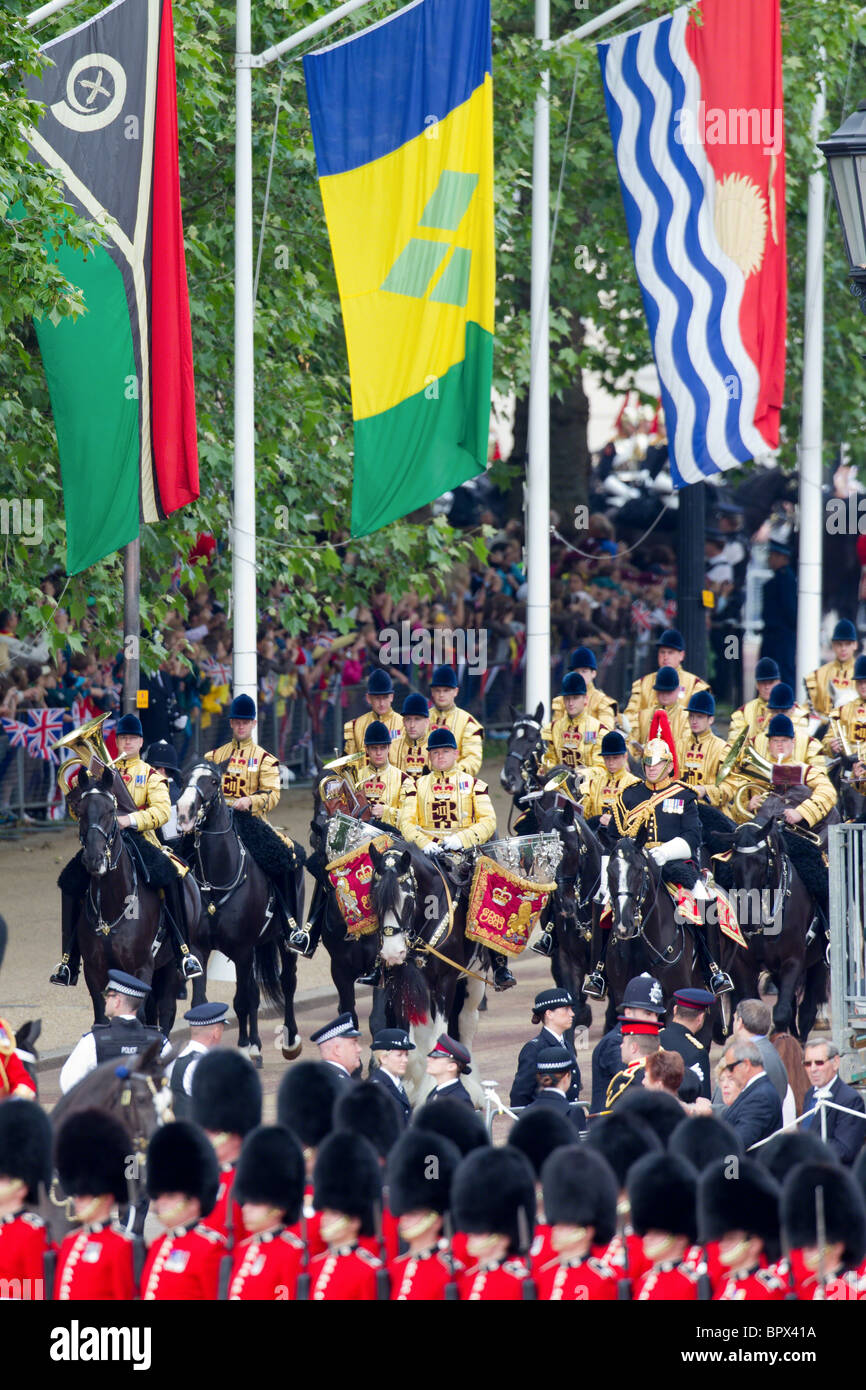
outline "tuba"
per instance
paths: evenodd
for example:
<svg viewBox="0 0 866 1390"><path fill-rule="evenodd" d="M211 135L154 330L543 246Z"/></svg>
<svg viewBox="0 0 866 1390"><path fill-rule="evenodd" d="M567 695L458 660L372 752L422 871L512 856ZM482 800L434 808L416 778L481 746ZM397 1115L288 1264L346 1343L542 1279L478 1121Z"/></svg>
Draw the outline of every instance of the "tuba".
<svg viewBox="0 0 866 1390"><path fill-rule="evenodd" d="M70 749L74 757L63 764L57 773L57 782L66 798L70 796L72 778L77 777L82 767L98 777L106 768L114 771L115 794L119 806L126 811L136 810L135 804L120 776L114 769L114 762L105 744L102 734L102 725L109 717L109 712L88 721L79 728L56 740L52 747L56 749Z"/></svg>
<svg viewBox="0 0 866 1390"><path fill-rule="evenodd" d="M752 816L747 804L755 794L769 792L773 784L773 763L756 751L752 745L747 745L740 764L748 779L737 790L733 803L738 814L747 820Z"/></svg>

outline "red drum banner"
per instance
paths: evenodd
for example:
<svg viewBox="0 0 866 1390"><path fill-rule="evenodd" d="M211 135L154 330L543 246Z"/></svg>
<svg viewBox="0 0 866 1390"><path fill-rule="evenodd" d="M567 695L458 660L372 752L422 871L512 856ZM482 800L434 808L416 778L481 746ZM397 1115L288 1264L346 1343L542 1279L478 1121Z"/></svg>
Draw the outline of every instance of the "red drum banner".
<svg viewBox="0 0 866 1390"><path fill-rule="evenodd" d="M384 834L344 854L327 865L328 877L335 891L338 906L348 931L354 935L360 936L368 934L377 929L378 924L370 901L370 887L374 868L368 851L373 844L382 853L393 844L391 838Z"/></svg>
<svg viewBox="0 0 866 1390"><path fill-rule="evenodd" d="M506 954L517 956L523 951L534 927L556 885L552 883L538 883L522 878L489 858L483 856L477 865L473 879L465 934L467 938Z"/></svg>

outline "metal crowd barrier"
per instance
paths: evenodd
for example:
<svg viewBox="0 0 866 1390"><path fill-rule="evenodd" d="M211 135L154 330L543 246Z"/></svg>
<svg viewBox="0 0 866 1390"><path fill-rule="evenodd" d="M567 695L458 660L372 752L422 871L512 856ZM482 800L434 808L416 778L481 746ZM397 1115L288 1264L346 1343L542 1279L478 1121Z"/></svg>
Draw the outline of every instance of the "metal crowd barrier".
<svg viewBox="0 0 866 1390"><path fill-rule="evenodd" d="M863 912L866 899L866 825L842 824L829 827L830 960L832 1027L833 1039L842 1054L866 1050L866 919ZM858 1080L866 1079L866 1066L855 1067Z"/></svg>

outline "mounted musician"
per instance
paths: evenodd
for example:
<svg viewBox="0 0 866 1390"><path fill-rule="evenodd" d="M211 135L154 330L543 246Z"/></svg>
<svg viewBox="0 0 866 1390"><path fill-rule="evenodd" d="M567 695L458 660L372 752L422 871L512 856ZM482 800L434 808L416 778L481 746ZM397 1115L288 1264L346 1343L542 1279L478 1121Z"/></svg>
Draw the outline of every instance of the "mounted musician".
<svg viewBox="0 0 866 1390"><path fill-rule="evenodd" d="M634 735L629 744L629 750L638 761L641 757L643 749L650 734L651 727L658 712L663 711L669 724L675 744L679 744L688 737L689 727L686 713L681 697L682 687L680 675L672 666L661 666L653 676L651 689L652 699L643 706L631 728ZM700 689L708 689L703 682Z"/></svg>
<svg viewBox="0 0 866 1390"><path fill-rule="evenodd" d="M235 821L235 826L242 841L273 886L285 921L288 945L294 945L293 939L298 929L293 913L296 898L295 879L302 869L305 857L302 849L285 832L270 824L267 815L278 806L280 798L280 777L278 759L255 742L252 735L257 715L255 701L245 693L233 697L229 710L231 741L205 754L205 760L219 766L222 774L222 792L226 804L235 811L248 811L254 819L250 822Z"/></svg>
<svg viewBox="0 0 866 1390"><path fill-rule="evenodd" d="M417 781L419 777L430 770L427 761L427 740L430 724L430 710L426 698L418 692L411 692L404 701L402 712L403 728L399 736L391 741L389 757L394 766Z"/></svg>
<svg viewBox="0 0 866 1390"><path fill-rule="evenodd" d="M496 835L496 817L487 784L459 767L457 738L449 728L440 727L432 729L428 739L428 758L433 770L419 778L414 786L408 778L403 785L398 829L404 839L420 848L424 854L436 858L444 852L456 853L486 843ZM509 989L516 983L504 956L491 951L494 967L494 985L497 990Z"/></svg>
<svg viewBox="0 0 866 1390"><path fill-rule="evenodd" d="M811 736L809 729L809 715L807 710L794 701L793 692L787 684L780 682L773 688L768 703L768 710L771 720L777 713L788 717L793 724L795 731L795 761L809 763L822 769L826 769L826 760L819 741ZM757 733L752 741L755 751L762 757L768 757L768 729Z"/></svg>
<svg viewBox="0 0 866 1390"><path fill-rule="evenodd" d="M754 815L768 797L781 787L788 789L800 785L808 790L797 805L786 805L783 814L786 825L812 829L823 826L825 819L836 806L837 799L835 791L823 767L796 758L796 731L790 718L784 714L776 714L770 722L767 737L767 750L772 762L773 784L764 790L756 790L748 802L748 809Z"/></svg>
<svg viewBox="0 0 866 1390"><path fill-rule="evenodd" d="M697 868L702 835L697 794L677 778L675 744L666 720L660 714L656 720L662 736L651 736L643 750L644 779L624 789L613 804L611 821L601 833L606 849L611 852L619 838L641 839L643 847L660 870L663 880L683 887L698 900L707 902L709 895ZM696 949L710 989L717 995L733 989L733 981L712 958L704 933L704 922L692 923Z"/></svg>
<svg viewBox="0 0 866 1390"><path fill-rule="evenodd" d="M121 831L133 832L133 837L127 840L148 882L162 889L178 967L184 980L202 975L201 965L190 951L184 899L183 879L189 868L162 844L156 832L169 821L171 813L169 789L165 774L139 757L144 738L139 717L131 713L123 716L115 727L118 755L113 763L97 732L107 715L91 722L58 742L55 746L83 746L91 753L91 743L97 743L97 759L114 770L126 793L127 810L118 805L117 825ZM78 938L79 921L90 880L80 862L80 850L60 875L62 923L62 958L50 976L50 983L73 987L78 981L81 960ZM155 863L144 847L135 843L139 836L161 856ZM75 798L71 796L68 804L71 817L76 818Z"/></svg>
<svg viewBox="0 0 866 1390"><path fill-rule="evenodd" d="M396 740L403 731L403 720L401 715L393 710L394 688L391 676L383 669L375 669L368 678L366 697L370 710L364 714L344 724L344 754L349 755L363 752L365 747L364 736L369 725L374 721L384 724L388 728L390 740Z"/></svg>
<svg viewBox="0 0 866 1390"><path fill-rule="evenodd" d="M677 756L682 782L693 789L698 797L721 809L733 793L729 778L717 786L716 777L728 750L728 745L711 731L715 715L715 698L708 689L693 693L686 710L690 736L677 743Z"/></svg>
<svg viewBox="0 0 866 1390"><path fill-rule="evenodd" d="M833 659L805 676L804 681L810 705L817 716L826 717L833 714L836 703L836 693L850 691L856 679L854 672L855 656L858 645L857 631L851 620L841 619L835 626L831 640L831 646L834 654Z"/></svg>
<svg viewBox="0 0 866 1390"><path fill-rule="evenodd" d="M853 760L851 775L858 791L866 794L866 655L857 656L854 666L854 683L857 697L843 705L829 721L829 727L822 746L828 756L842 756Z"/></svg>
<svg viewBox="0 0 866 1390"><path fill-rule="evenodd" d="M657 670L668 668L675 671L678 677L675 689L677 693L676 702L684 706L696 690L708 688L707 683L696 675L685 670L683 664L685 657L685 644L681 634L677 629L669 629L662 632L657 644ZM655 680L656 672L651 672L634 682L624 716L629 729L637 729L643 711L654 709L656 684Z"/></svg>
<svg viewBox="0 0 866 1390"><path fill-rule="evenodd" d="M729 740L732 745L745 727L748 727L750 741L758 732L764 732L772 714L768 709L768 702L773 689L780 681L780 671L776 661L769 657L760 657L755 668L756 696L732 713L729 730Z"/></svg>
<svg viewBox="0 0 866 1390"><path fill-rule="evenodd" d="M605 729L614 729L618 711L617 703L596 685L597 667L597 658L590 648L581 646L571 652L568 663L568 673L575 672L584 679L587 691L586 713L599 721ZM563 714L565 708L563 695L558 695L553 698L550 718L554 721Z"/></svg>
<svg viewBox="0 0 866 1390"><path fill-rule="evenodd" d="M474 777L480 771L483 755L483 728L475 718L456 704L457 678L454 669L447 665L441 665L433 669L431 680L430 732L440 727L448 729L455 737L458 754L456 762L458 769Z"/></svg>
<svg viewBox="0 0 866 1390"><path fill-rule="evenodd" d="M385 824L396 827L399 817L402 789L405 782L415 783L413 779L405 774L389 759L392 743L389 729L384 723L373 720L364 731L364 745L366 761L354 771L355 786L370 806L375 819Z"/></svg>
<svg viewBox="0 0 866 1390"><path fill-rule="evenodd" d="M629 771L627 748L624 736L617 730L612 730L604 734L599 749L603 770L594 775L581 802L581 808L588 824L596 831L609 824L613 804L617 797L628 787L637 784L639 779Z"/></svg>
<svg viewBox="0 0 866 1390"><path fill-rule="evenodd" d="M604 730L599 720L587 713L588 690L583 677L576 672L570 672L563 678L562 691L563 713L541 730L546 749L542 766L550 768L563 765L572 768L601 768L600 745Z"/></svg>

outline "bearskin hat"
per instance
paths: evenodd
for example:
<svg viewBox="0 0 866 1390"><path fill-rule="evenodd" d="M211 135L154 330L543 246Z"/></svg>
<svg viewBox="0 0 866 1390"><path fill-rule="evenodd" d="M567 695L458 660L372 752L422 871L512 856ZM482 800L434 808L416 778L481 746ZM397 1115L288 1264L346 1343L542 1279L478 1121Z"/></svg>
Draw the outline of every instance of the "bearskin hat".
<svg viewBox="0 0 866 1390"><path fill-rule="evenodd" d="M361 1235L375 1235L376 1211L382 1200L382 1178L378 1155L368 1140L359 1134L346 1131L335 1131L324 1140L318 1152L313 1175L315 1208L320 1211L329 1208L347 1216L361 1218Z"/></svg>
<svg viewBox="0 0 866 1390"><path fill-rule="evenodd" d="M215 1206L219 1188L219 1166L213 1146L205 1134L196 1126L183 1120L158 1128L151 1137L147 1153L147 1186L149 1196L154 1199L167 1192L177 1192L199 1199L203 1216L207 1216Z"/></svg>
<svg viewBox="0 0 866 1390"><path fill-rule="evenodd" d="M250 1133L245 1140L237 1165L232 1196L238 1202L260 1203L270 1205L285 1213L285 1223L292 1226L299 1220L302 1206L305 1180L305 1164L302 1150L295 1136L281 1126L261 1126Z"/></svg>
<svg viewBox="0 0 866 1390"><path fill-rule="evenodd" d="M262 1090L258 1074L251 1062L238 1051L226 1049L213 1049L206 1053L194 1069L192 1081L192 1120L202 1128L212 1133L224 1132L244 1136L261 1122Z"/></svg>
<svg viewBox="0 0 866 1390"><path fill-rule="evenodd" d="M733 1170L729 1157L715 1158L701 1173L698 1182L698 1223L700 1240L704 1242L720 1240L729 1233L741 1230L751 1237L761 1238L770 1261L779 1257L780 1189L769 1171L753 1159L739 1157Z"/></svg>
<svg viewBox="0 0 866 1390"><path fill-rule="evenodd" d="M565 1116L541 1106L529 1108L518 1120L509 1133L507 1142L521 1151L529 1160L537 1177L550 1154L559 1147L573 1144L575 1137L574 1128Z"/></svg>
<svg viewBox="0 0 866 1390"><path fill-rule="evenodd" d="M417 1127L439 1134L451 1140L465 1156L475 1149L489 1146L490 1139L482 1118L463 1104L454 1100L444 1099L424 1104L415 1114L413 1122Z"/></svg>
<svg viewBox="0 0 866 1390"><path fill-rule="evenodd" d="M681 1123L683 1116L682 1106L674 1096L665 1092L648 1090L642 1087L629 1089L617 1106L618 1111L643 1120L655 1131L663 1147L666 1147L671 1135L676 1127Z"/></svg>
<svg viewBox="0 0 866 1390"><path fill-rule="evenodd" d="M128 1202L127 1162L132 1144L130 1136L121 1122L105 1111L95 1108L86 1108L72 1113L60 1124L55 1143L55 1162L65 1195L98 1197L111 1194L119 1205Z"/></svg>
<svg viewBox="0 0 866 1390"><path fill-rule="evenodd" d="M693 1245L697 1237L696 1203L697 1175L691 1164L678 1156L667 1154L650 1154L639 1160L629 1172L628 1189L633 1228L641 1236L653 1229L684 1237Z"/></svg>
<svg viewBox="0 0 866 1390"><path fill-rule="evenodd" d="M586 1143L603 1157L614 1172L620 1189L626 1188L628 1173L633 1164L648 1153L661 1152L662 1145L655 1131L642 1120L625 1112L621 1104L614 1112L594 1122L591 1127Z"/></svg>
<svg viewBox="0 0 866 1390"><path fill-rule="evenodd" d="M782 1190L781 1209L782 1224L787 1246L792 1249L814 1246L818 1243L816 1190L820 1187L824 1195L824 1219L827 1243L844 1242L843 1263L846 1268L858 1267L866 1254L866 1204L858 1183L847 1169L828 1163L810 1161L799 1164L787 1177Z"/></svg>
<svg viewBox="0 0 866 1390"><path fill-rule="evenodd" d="M397 1217L411 1211L430 1210L443 1214L449 1210L451 1186L462 1156L456 1145L444 1136L414 1127L402 1136L389 1155L386 1173L389 1209Z"/></svg>
<svg viewBox="0 0 866 1390"><path fill-rule="evenodd" d="M684 1118L670 1137L667 1151L687 1160L699 1174L711 1163L716 1160L733 1156L741 1159L744 1152L740 1137L730 1125L715 1116L707 1115L695 1115Z"/></svg>
<svg viewBox="0 0 866 1390"><path fill-rule="evenodd" d="M27 1202L34 1205L39 1199L38 1188L41 1183L47 1188L51 1180L51 1161L52 1133L49 1119L39 1105L31 1101L11 1099L0 1105L0 1177L22 1180L27 1186Z"/></svg>
<svg viewBox="0 0 866 1390"><path fill-rule="evenodd" d="M616 1232L618 1185L617 1176L602 1154L584 1145L556 1149L543 1164L542 1173L545 1215L550 1224L591 1226L595 1228L594 1245L607 1245Z"/></svg>
<svg viewBox="0 0 866 1390"><path fill-rule="evenodd" d="M320 1061L303 1061L295 1064L284 1075L280 1083L277 1096L277 1119L279 1124L293 1132L305 1148L316 1149L332 1130L334 1106L343 1091L334 1068Z"/></svg>
<svg viewBox="0 0 866 1390"><path fill-rule="evenodd" d="M507 1145L499 1148L490 1147L470 1153L461 1163L456 1173L452 1190L452 1213L456 1229L467 1233L507 1235L513 1254L528 1249L536 1219L535 1176L528 1159L516 1148Z"/></svg>
<svg viewBox="0 0 866 1390"><path fill-rule="evenodd" d="M783 1185L788 1174L794 1167L807 1162L834 1162L834 1156L818 1135L809 1131L799 1129L776 1134L756 1151L756 1158L767 1168L778 1184Z"/></svg>
<svg viewBox="0 0 866 1390"><path fill-rule="evenodd" d="M403 1132L403 1123L398 1103L384 1088L368 1080L354 1085L349 1089L344 1089L334 1109L334 1128L364 1135L374 1147L382 1159L386 1157Z"/></svg>

